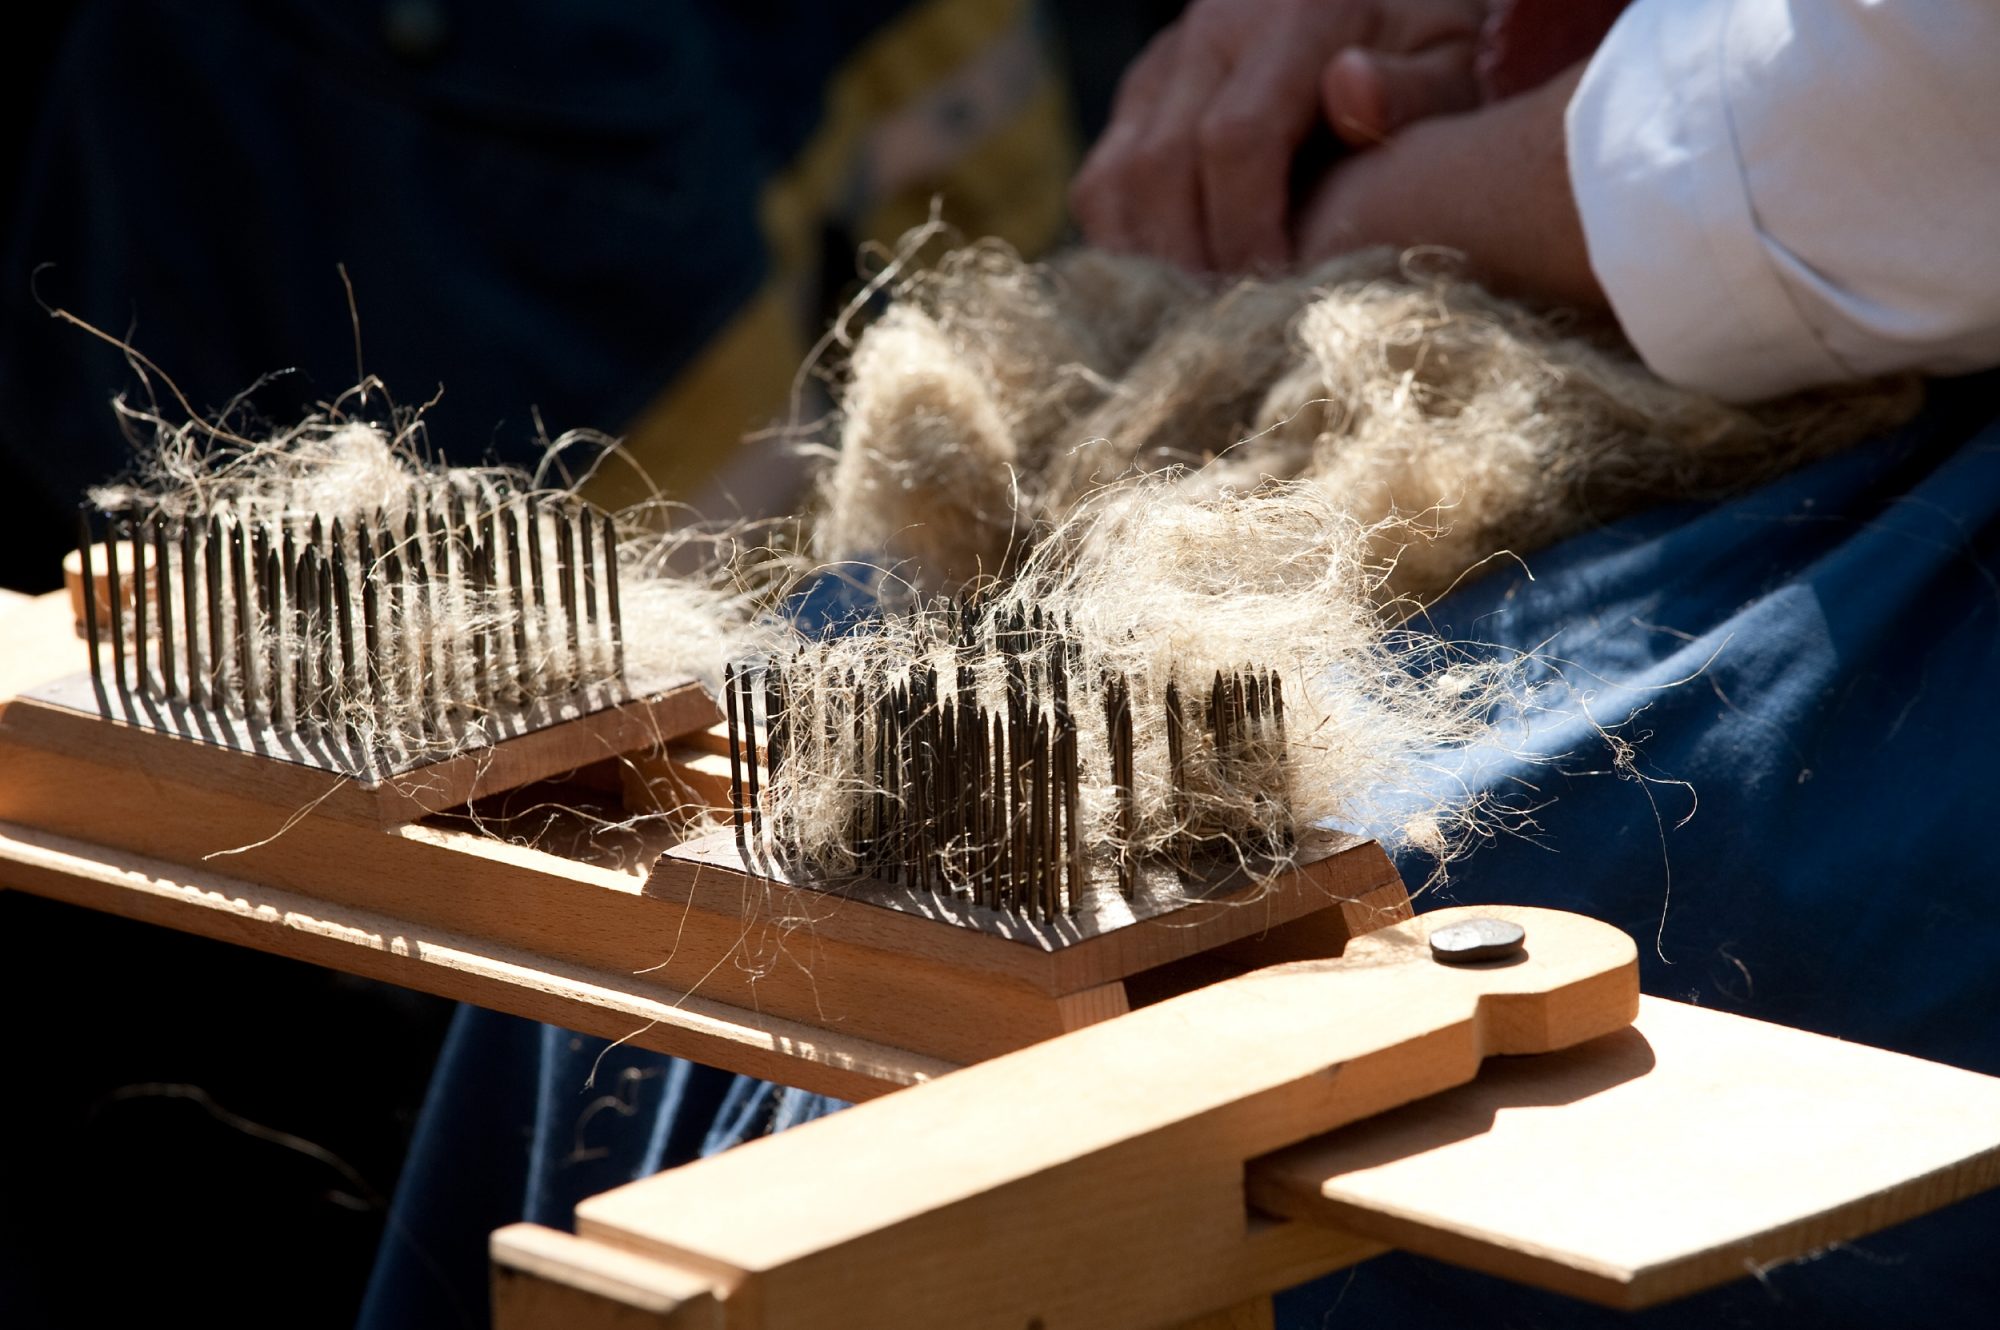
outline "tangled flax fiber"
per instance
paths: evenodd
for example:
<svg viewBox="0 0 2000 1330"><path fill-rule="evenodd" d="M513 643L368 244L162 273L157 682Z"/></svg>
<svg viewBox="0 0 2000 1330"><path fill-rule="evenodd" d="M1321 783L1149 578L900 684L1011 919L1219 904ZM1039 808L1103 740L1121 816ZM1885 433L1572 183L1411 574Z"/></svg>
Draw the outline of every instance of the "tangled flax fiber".
<svg viewBox="0 0 2000 1330"><path fill-rule="evenodd" d="M1259 811L1281 797L1299 825L1335 818L1446 858L1502 813L1428 769L1465 745L1494 742L1516 686L1507 669L1413 631L1408 614L1505 551L1524 553L1652 502L1740 489L1901 422L1917 408L1921 389L1910 379L1827 389L1752 408L1734 408L1662 383L1607 331L1492 296L1438 254L1361 252L1297 277L1214 288L1169 266L1082 249L1031 267L997 244L972 244L921 270L911 262L922 233L874 285L892 296L834 377L838 449L823 476L814 550L826 560L881 561L921 605L925 594L980 588L995 612L1038 606L1083 639L1086 689L1107 669L1131 674L1137 715L1156 710L1162 691L1241 666L1281 670L1292 727L1262 786L1214 786L1192 807L1169 789L1161 726L1139 727L1136 831L1115 821L1100 707L1083 703L1087 839L1104 855L1159 853L1189 831L1254 840ZM868 783L835 746L800 754L772 799L808 845L836 855L854 792ZM920 608L801 656L830 690L849 676L891 682L936 653L938 637Z"/></svg>
<svg viewBox="0 0 2000 1330"><path fill-rule="evenodd" d="M897 282L891 307L855 343L840 390L839 455L824 480L818 551L827 558L883 558L926 590L948 589L1010 569L1037 537L1109 483L1175 469L1181 486L1213 494L1287 480L1319 491L1369 530L1373 557L1394 565L1381 589L1389 596L1434 597L1501 551L1524 553L1657 500L1711 496L1748 486L1896 424L1915 412L1921 389L1909 378L1824 389L1744 409L1663 384L1608 332L1497 297L1458 275L1445 255L1374 250L1342 258L1292 279L1244 282L1217 290L1164 265L1082 249L1033 267L990 242L963 249Z"/></svg>
<svg viewBox="0 0 2000 1330"><path fill-rule="evenodd" d="M1108 885L1121 861L1180 861L1197 844L1212 864L1276 872L1287 860L1291 828L1337 819L1445 858L1486 811L1476 800L1437 801L1433 768L1450 749L1484 738L1508 676L1415 632L1386 626L1373 609L1381 571L1367 561L1371 533L1315 486L1271 486L1254 493L1198 496L1158 478L1101 491L1083 501L1003 580L979 592L976 627L961 633L950 606L923 603L836 638L798 644L783 671L797 698L766 814L810 860L833 874L852 869L853 826L881 787L860 743L856 699L882 696L928 672L949 682L962 667L979 706L1003 709L1010 661L991 646L1009 623L1033 622L1032 652L1068 652L1067 715L1075 716L1083 774L1078 822L1093 885ZM1225 754L1198 723L1188 727L1183 760L1172 759L1165 709L1170 684L1185 699L1206 697L1216 675L1268 676L1282 688L1282 725ZM1132 749L1128 801L1117 782L1106 702L1113 689L1129 690Z"/></svg>

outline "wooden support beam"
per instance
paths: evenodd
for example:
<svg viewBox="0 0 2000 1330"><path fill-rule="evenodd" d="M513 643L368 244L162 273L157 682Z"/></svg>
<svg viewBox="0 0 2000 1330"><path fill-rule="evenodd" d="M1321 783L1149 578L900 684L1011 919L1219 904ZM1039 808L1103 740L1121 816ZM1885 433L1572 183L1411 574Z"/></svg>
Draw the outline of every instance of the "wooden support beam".
<svg viewBox="0 0 2000 1330"><path fill-rule="evenodd" d="M1654 1305L1889 1226L2000 1183L2000 1079L1702 1008L1648 998L1631 1029L1569 1052L1492 1066L1470 1085L1257 1161L1251 1168L1250 1200L1271 1213L1341 1228L1406 1249L1608 1305L1631 1309Z"/></svg>
<svg viewBox="0 0 2000 1330"><path fill-rule="evenodd" d="M1485 1055L1562 1048L1625 1026L1637 1008L1636 948L1625 934L1593 921L1549 911L1508 910L1533 939L1520 961L1457 969L1433 961L1426 941L1429 925L1465 913L1451 910L1356 938L1341 961L1304 962L1249 973L588 1200L577 1209L581 1237L705 1274L716 1286L729 1330L934 1324L962 1327L1154 1327L1225 1309L1372 1251L1371 1243L1305 1225L1253 1223L1244 1198L1245 1162L1275 1147L1472 1079Z"/></svg>

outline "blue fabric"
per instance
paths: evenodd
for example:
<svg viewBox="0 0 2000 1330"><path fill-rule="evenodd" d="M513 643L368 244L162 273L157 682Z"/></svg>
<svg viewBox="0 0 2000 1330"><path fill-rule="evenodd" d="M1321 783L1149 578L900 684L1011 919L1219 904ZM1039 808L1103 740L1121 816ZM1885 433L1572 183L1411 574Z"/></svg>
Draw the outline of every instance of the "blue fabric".
<svg viewBox="0 0 2000 1330"><path fill-rule="evenodd" d="M1532 787L1536 830L1480 849L1435 904L1503 901L1573 909L1611 920L1639 939L1645 991L2000 1075L2000 855L1991 838L2000 711L1991 698L2000 663L2000 375L1942 384L1914 427L1723 504L1658 509L1534 557L1534 581L1517 572L1469 587L1443 607L1436 625L1451 637L1542 650L1561 699L1520 738L1552 766L1494 757L1472 763L1484 790ZM1635 1318L1400 1255L1381 1259L1280 1299L1282 1326L1940 1326L1965 1324L2000 1296L2000 1269L1987 1254L2000 1200L1993 1196ZM1644 755L1622 778L1592 723L1617 727Z"/></svg>
<svg viewBox="0 0 2000 1330"><path fill-rule="evenodd" d="M1434 617L1447 636L1508 652L1537 648L1541 711L1511 740L1537 762L1492 751L1469 756L1457 774L1536 810L1533 833L1500 838L1458 866L1436 904L1501 901L1576 909L1615 922L1639 937L1647 991L2000 1074L2000 855L1989 836L2000 720L1989 691L2000 670L2000 374L1942 384L1912 427L1726 503L1660 508L1566 543L1533 559L1534 577L1501 573L1454 596ZM521 1216L561 1226L582 1195L827 1111L828 1101L622 1048L584 1086L604 1044L468 1008L458 1016L408 1168L363 1324L444 1324L434 1289L443 1273L467 1305L484 1298L484 1233ZM1386 1257L1281 1298L1284 1326L1949 1325L2000 1295L2000 1267L1983 1252L2000 1203L1991 1197L1634 1320L1407 1257ZM1621 771L1600 726L1638 745L1641 757Z"/></svg>

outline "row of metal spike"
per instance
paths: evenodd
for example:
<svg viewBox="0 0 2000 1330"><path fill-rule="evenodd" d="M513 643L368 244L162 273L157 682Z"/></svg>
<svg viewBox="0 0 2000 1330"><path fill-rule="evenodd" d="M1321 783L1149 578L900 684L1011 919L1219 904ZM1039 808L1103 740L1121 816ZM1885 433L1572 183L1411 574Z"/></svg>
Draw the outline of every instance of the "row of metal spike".
<svg viewBox="0 0 2000 1330"><path fill-rule="evenodd" d="M782 666L766 666L760 682L750 670L729 670L725 683L732 766L732 809L739 840L768 837L781 857L804 858L788 828L765 816L763 805L774 778L783 772L795 721L817 717L829 744L851 742L861 780L845 817L842 853L852 872L924 891L968 897L979 905L1045 920L1082 911L1087 868L1081 844L1079 734L1059 668L1052 704L989 708L978 703L967 679L942 678L934 666L870 697L857 688L832 690L812 709L793 709L798 695ZM765 742L763 754L756 749L760 699Z"/></svg>
<svg viewBox="0 0 2000 1330"><path fill-rule="evenodd" d="M107 705L110 693L238 716L282 732L320 733L334 726L418 746L447 738L453 721L518 707L622 675L624 638L618 584L617 534L611 519L570 498L538 495L445 496L413 489L397 522L381 511L355 524L269 513L241 504L203 514L124 510L102 513L106 597L97 596L94 548L100 538L88 510L78 516L85 622L93 681ZM545 574L544 523L553 549L553 578ZM134 567L120 568L129 541Z"/></svg>
<svg viewBox="0 0 2000 1330"><path fill-rule="evenodd" d="M753 845L823 875L832 869L809 858L793 827L766 812L768 792L799 751L815 741L849 751L843 767L858 774L844 819L837 872L873 877L1040 920L1080 913L1088 903L1091 863L1082 842L1081 799L1085 770L1070 683L1081 653L1074 635L1035 614L1004 617L987 633L967 614L947 619L950 665L926 664L890 686L868 689L852 676L827 684L795 661L728 668L724 680L734 827L748 857ZM1272 670L1246 670L1216 675L1200 720L1208 732L1212 779L1258 785L1252 825L1218 829L1235 849L1280 854L1291 844L1281 682ZM1138 889L1139 787L1131 679L1108 671L1099 680L1105 722L1102 761L1115 801L1116 832L1104 865L1117 892L1130 900ZM1187 707L1177 686L1170 685L1163 700L1176 824L1184 829L1167 842L1170 865L1185 874L1211 846L1191 830L1194 780ZM1005 681L999 706L982 703L976 682L983 657L1002 661Z"/></svg>

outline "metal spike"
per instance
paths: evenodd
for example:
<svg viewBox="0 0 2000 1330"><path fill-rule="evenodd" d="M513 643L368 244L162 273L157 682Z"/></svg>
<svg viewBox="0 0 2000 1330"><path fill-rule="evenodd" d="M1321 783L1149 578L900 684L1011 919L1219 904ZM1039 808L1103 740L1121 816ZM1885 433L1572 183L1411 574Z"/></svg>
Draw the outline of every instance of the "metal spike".
<svg viewBox="0 0 2000 1330"><path fill-rule="evenodd" d="M1136 894L1136 857L1132 849L1137 833L1137 819L1130 682L1126 676L1120 675L1117 699L1117 714L1114 726L1117 770L1116 778L1120 820L1121 844L1118 859L1119 890L1130 901Z"/></svg>
<svg viewBox="0 0 2000 1330"><path fill-rule="evenodd" d="M531 494L526 500L524 541L527 547L529 582L534 607L536 628L535 647L549 668L553 668L553 652L549 640L550 634L546 600L540 517L540 500ZM523 687L532 690L538 672L523 666Z"/></svg>
<svg viewBox="0 0 2000 1330"><path fill-rule="evenodd" d="M317 727L321 687L318 643L322 614L318 598L319 582L315 546L308 544L297 552L296 562L291 565L291 589L296 598L297 610L295 617L296 645L294 656L294 723L297 728Z"/></svg>
<svg viewBox="0 0 2000 1330"><path fill-rule="evenodd" d="M780 691L780 671L775 662L768 662L764 677L764 701L766 720L766 737L765 752L768 774L775 781L781 766L783 755L784 706ZM857 705L855 709L856 742L858 754L862 741L862 709Z"/></svg>
<svg viewBox="0 0 2000 1330"><path fill-rule="evenodd" d="M734 664L725 663L723 685L730 766L730 790L732 821L740 848L744 845L743 788L737 697Z"/></svg>
<svg viewBox="0 0 2000 1330"><path fill-rule="evenodd" d="M196 556L196 525L191 516L183 516L179 534L180 562L182 585L182 616L185 644L187 689L185 695L190 705L207 705L199 638L198 575Z"/></svg>
<svg viewBox="0 0 2000 1330"><path fill-rule="evenodd" d="M609 628L613 657L613 676L622 683L625 669L624 640L619 591L619 576L616 523L608 513L602 516L602 544Z"/></svg>
<svg viewBox="0 0 2000 1330"><path fill-rule="evenodd" d="M1172 842L1174 863L1184 874L1189 866L1187 827L1188 811L1187 739L1185 713L1177 681L1170 681L1165 692L1166 734L1169 758L1170 796L1170 811L1175 828Z"/></svg>
<svg viewBox="0 0 2000 1330"><path fill-rule="evenodd" d="M552 510L556 541L557 581L568 651L564 672L567 683L572 686L580 682L579 660L580 638L575 585L575 549L572 522L566 507L560 503Z"/></svg>
<svg viewBox="0 0 2000 1330"><path fill-rule="evenodd" d="M367 687L367 703L378 717L386 714L388 703L382 674L379 583L382 575L377 563L373 529L368 521L357 523L356 542L361 590L362 654Z"/></svg>
<svg viewBox="0 0 2000 1330"><path fill-rule="evenodd" d="M350 703L358 698L360 690L359 673L354 651L354 619L348 558L348 549L342 524L337 517L332 525L331 593L334 601L336 628L336 642L340 658L339 676L345 698Z"/></svg>
<svg viewBox="0 0 2000 1330"><path fill-rule="evenodd" d="M762 833L761 801L759 792L758 751L755 734L757 714L755 691L747 672L738 671L737 680L741 697L747 792L747 801L753 835Z"/></svg>
<svg viewBox="0 0 2000 1330"><path fill-rule="evenodd" d="M93 541L89 510L80 508L78 512L78 546L82 575L85 630L91 674L95 690L102 699L104 688L99 635Z"/></svg>
<svg viewBox="0 0 2000 1330"><path fill-rule="evenodd" d="M107 538L105 544L107 555L106 571L115 685L122 697L129 692L125 660L123 610L123 600L119 564L119 547L122 541L123 520L115 515L107 515Z"/></svg>
<svg viewBox="0 0 2000 1330"><path fill-rule="evenodd" d="M166 527L161 515L156 512L151 518L154 556L157 620L159 624L161 687L164 696L172 697L176 691L177 660L174 639L173 593Z"/></svg>
<svg viewBox="0 0 2000 1330"><path fill-rule="evenodd" d="M502 510L501 521L511 595L511 612L514 659L514 682L517 697L524 703L529 695L532 681L527 633L527 604L526 581L522 560L520 528L515 505L511 503Z"/></svg>
<svg viewBox="0 0 2000 1330"><path fill-rule="evenodd" d="M406 518L403 547L410 576L408 595L404 606L406 621L400 636L408 645L413 667L409 696L419 735L428 739L435 731L431 703L434 692L430 638L435 619L432 613L431 581L424 540L420 537L414 493Z"/></svg>
<svg viewBox="0 0 2000 1330"><path fill-rule="evenodd" d="M500 583L500 553L497 536L499 527L497 511L490 503L482 508L477 522L480 557L480 581L488 600L486 626L483 630L485 649L485 671L481 685L480 703L489 709L498 707L502 703L501 674L501 622L505 619L518 620L517 607L508 604L505 586Z"/></svg>
<svg viewBox="0 0 2000 1330"><path fill-rule="evenodd" d="M597 596L597 582L595 556L595 524L592 513L587 507L579 511L577 524L581 558L581 587L582 615L586 629L586 639L592 647L593 657L601 640Z"/></svg>
<svg viewBox="0 0 2000 1330"><path fill-rule="evenodd" d="M324 724L331 721L338 696L339 667L338 658L338 624L332 562L319 547L313 550L317 580L316 592L318 624L314 639L320 646L320 674L317 707L320 721Z"/></svg>
<svg viewBox="0 0 2000 1330"><path fill-rule="evenodd" d="M1036 708L1030 738L1030 776L1031 810L1029 880L1026 885L1035 915L1046 920L1054 916L1049 903L1050 889L1046 872L1051 834L1050 781L1048 731L1045 713Z"/></svg>
<svg viewBox="0 0 2000 1330"><path fill-rule="evenodd" d="M279 724L284 665L283 646L284 638L280 591L281 582L277 555L267 524L260 522L251 530L250 570L257 601L263 612L261 637L264 679L268 686L267 714L273 728Z"/></svg>
<svg viewBox="0 0 2000 1330"><path fill-rule="evenodd" d="M279 703L282 691L283 667L280 603L280 579L277 554L260 525L254 533L249 556L251 584L257 604L262 607L264 614L259 640L262 652L262 678L268 686L266 713L269 724L275 728L280 722Z"/></svg>
<svg viewBox="0 0 2000 1330"><path fill-rule="evenodd" d="M1024 720L1022 707L1009 705L1007 737L1009 828L1005 888L1006 907L1019 910L1023 904L1021 892L1025 876L1027 821L1023 814L1025 801Z"/></svg>
<svg viewBox="0 0 2000 1330"><path fill-rule="evenodd" d="M152 692L147 663L149 631L148 592L145 562L149 545L145 518L131 521L128 527L132 545L132 594L134 611L133 634L133 661L136 689L142 696L151 696Z"/></svg>
<svg viewBox="0 0 2000 1330"><path fill-rule="evenodd" d="M1074 917L1081 913L1084 892L1081 832L1079 823L1080 785L1078 730L1074 719L1065 707L1060 716L1062 797L1065 834L1064 855L1064 876L1069 914Z"/></svg>
<svg viewBox="0 0 2000 1330"><path fill-rule="evenodd" d="M283 529L282 552L278 573L283 590L285 614L282 627L276 630L289 646L291 695L287 712L291 725L298 729L305 721L310 699L308 673L312 650L307 618L312 590L306 583L292 523L286 522ZM280 688L280 674L269 683L275 698Z"/></svg>
<svg viewBox="0 0 2000 1330"><path fill-rule="evenodd" d="M231 523L229 550L231 582L234 593L237 661L240 677L239 689L246 724L252 723L252 711L256 693L255 667L252 658L251 604L248 587L247 553L244 527L240 521ZM277 682L273 680L271 686L273 697L278 693Z"/></svg>
<svg viewBox="0 0 2000 1330"><path fill-rule="evenodd" d="M486 612L491 582L489 564L491 551L489 544L469 539L469 554L466 560L469 572L469 606L476 617L472 637L472 660L470 698L473 707L480 712L491 710L492 694L489 673L489 645L492 634L490 618Z"/></svg>
<svg viewBox="0 0 2000 1330"><path fill-rule="evenodd" d="M226 705L221 693L225 656L223 617L223 562L224 558L223 523L220 514L211 514L203 544L206 570L206 607L209 636L209 658L207 662L206 689L210 709L218 714L224 711Z"/></svg>
<svg viewBox="0 0 2000 1330"><path fill-rule="evenodd" d="M389 532L384 532L381 556L382 580L388 589L386 636L389 643L408 641L405 572L401 556ZM420 699L406 692L401 656L391 647L386 649L379 643L370 653L373 660L388 665L377 678L377 707L385 712L394 700L407 698L406 707L414 712L421 707ZM391 737L390 731L383 731L382 736L385 742Z"/></svg>
<svg viewBox="0 0 2000 1330"><path fill-rule="evenodd" d="M438 666L433 682L434 713L440 724L460 704L460 656L445 634L453 630L453 607L461 597L463 568L456 536L461 525L457 519L458 496L455 491L448 495L448 502L454 505L453 519L449 524L434 492L426 496L425 530L429 545L431 632L427 635L432 645L425 658Z"/></svg>

